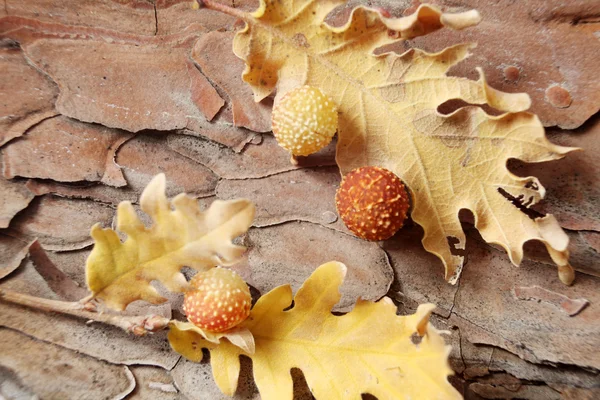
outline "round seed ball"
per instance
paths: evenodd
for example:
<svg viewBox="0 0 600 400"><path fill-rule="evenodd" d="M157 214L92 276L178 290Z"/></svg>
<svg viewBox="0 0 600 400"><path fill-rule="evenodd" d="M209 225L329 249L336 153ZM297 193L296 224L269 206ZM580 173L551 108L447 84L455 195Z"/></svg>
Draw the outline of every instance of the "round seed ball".
<svg viewBox="0 0 600 400"><path fill-rule="evenodd" d="M338 121L337 108L333 101L317 88L309 86L302 86L287 93L274 108L272 114L272 126L273 132L280 146L291 152L295 156L306 156L318 151L329 144L337 129Z"/></svg>
<svg viewBox="0 0 600 400"><path fill-rule="evenodd" d="M355 169L345 176L336 194L336 207L341 218L350 231L360 238L372 241L385 240L394 235L403 225L409 206L409 196L403 183L397 176L387 169L369 166Z"/></svg>
<svg viewBox="0 0 600 400"><path fill-rule="evenodd" d="M187 291L184 296L184 310L189 321L195 325L207 331L214 332L223 332L239 324L249 316L251 305L251 295L248 287L242 278L233 271L225 268L217 267L195 275L189 283L193 289Z"/></svg>

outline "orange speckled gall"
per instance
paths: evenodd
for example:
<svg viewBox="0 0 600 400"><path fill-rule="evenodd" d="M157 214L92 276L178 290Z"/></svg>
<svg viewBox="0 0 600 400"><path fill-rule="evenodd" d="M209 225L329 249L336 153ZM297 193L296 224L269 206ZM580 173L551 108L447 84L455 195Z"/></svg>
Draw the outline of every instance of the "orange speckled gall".
<svg viewBox="0 0 600 400"><path fill-rule="evenodd" d="M336 194L336 207L341 218L350 231L360 238L372 241L385 240L394 235L403 225L410 205L408 193L402 181L389 170L379 167L360 167L345 175Z"/></svg>
<svg viewBox="0 0 600 400"><path fill-rule="evenodd" d="M205 272L199 273L194 277L190 283L193 289L186 292L184 298L184 310L189 321L203 330L217 333L229 330L243 321L249 316L251 305L251 297L248 287L242 278L233 271L218 267Z"/></svg>

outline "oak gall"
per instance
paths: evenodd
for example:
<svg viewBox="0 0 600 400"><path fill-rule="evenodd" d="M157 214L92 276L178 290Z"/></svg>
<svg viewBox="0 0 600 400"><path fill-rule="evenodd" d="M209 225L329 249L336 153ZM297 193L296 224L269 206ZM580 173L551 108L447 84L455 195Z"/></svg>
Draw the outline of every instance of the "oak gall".
<svg viewBox="0 0 600 400"><path fill-rule="evenodd" d="M384 240L390 238L402 227L409 208L409 196L403 183L397 176L387 169L369 166L355 169L345 176L336 194L336 207L341 218L350 231L360 238L372 241Z"/></svg>
<svg viewBox="0 0 600 400"><path fill-rule="evenodd" d="M337 108L332 99L324 94L317 88L309 86L302 86L291 91L284 95L280 102L273 108L272 117L272 128L279 145L287 150L294 156L306 156L318 151L330 143L337 129L338 121Z"/></svg>
<svg viewBox="0 0 600 400"><path fill-rule="evenodd" d="M249 316L251 305L251 295L248 287L242 278L233 271L220 267L216 267L205 272L201 272L195 275L190 282L192 289L187 291L184 296L184 310L189 321L200 328L215 333L226 331L239 324Z"/></svg>

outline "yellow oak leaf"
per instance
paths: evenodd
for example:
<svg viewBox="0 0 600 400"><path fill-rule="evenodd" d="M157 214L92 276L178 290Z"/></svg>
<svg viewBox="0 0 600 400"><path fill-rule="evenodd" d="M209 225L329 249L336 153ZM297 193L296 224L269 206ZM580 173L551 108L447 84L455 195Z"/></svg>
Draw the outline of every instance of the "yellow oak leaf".
<svg viewBox="0 0 600 400"><path fill-rule="evenodd" d="M179 333L184 332L191 331L198 334L206 341L215 344L219 344L221 338L226 338L230 343L239 347L246 353L253 354L255 350L255 346L254 339L251 332L246 328L237 326L223 332L214 333L203 329L190 322L185 322L176 320L172 320L170 323L171 329Z"/></svg>
<svg viewBox="0 0 600 400"><path fill-rule="evenodd" d="M472 44L456 45L433 55L413 48L402 54L375 50L399 41L426 34L444 27L461 30L480 21L477 11L446 15L430 5L421 5L413 15L401 18L386 18L379 10L362 7L355 8L344 26L329 26L323 19L343 0L301 0L261 1L258 9L252 13L233 12L208 0L204 4L234 14L247 22L245 28L236 34L233 46L235 54L247 62L243 79L251 85L256 102L277 91L276 102L287 91L302 84L318 87L338 104L339 114L338 140L336 159L343 175L358 167L371 165L387 168L400 177L410 189L413 203L412 219L424 228L423 246L443 261L446 279L452 283L457 281L464 263L465 236L458 215L461 208L473 211L476 226L485 240L503 247L517 266L523 258L523 244L530 240L538 240L544 243L559 269L559 276L564 283L571 283L575 275L568 261L568 238L553 216L531 219L524 211L544 197L544 189L535 177L516 177L506 167L507 159L514 158L529 162L541 162L560 158L573 149L554 145L546 139L542 125L536 116L524 111L530 107L529 95L504 93L487 86L482 70L478 81L445 75L449 68L468 57ZM505 113L498 116L487 115L479 106L466 106L446 116L437 112L437 107L451 99L460 99L470 104L486 104Z"/></svg>
<svg viewBox="0 0 600 400"><path fill-rule="evenodd" d="M170 346L187 358L198 363L202 358L202 347L210 350L213 375L218 386L226 395L234 395L240 371L239 355L246 355L252 359L254 378L262 399L284 400L293 398L293 385L290 368L301 369L314 396L318 399L360 399L362 393L369 393L380 399L460 399L460 394L448 383L447 376L452 373L448 363L450 347L445 344L440 332L429 323L429 316L435 306L431 304L420 305L414 315L396 316L396 307L388 297L376 303L359 300L352 312L338 317L330 312L340 298L339 288L346 274L346 267L338 262L330 262L321 266L306 280L293 299L290 286L280 286L259 299L247 320L240 325L251 332L255 341L255 353L250 354L225 341L217 345L206 340L198 333L191 330L183 331L172 325L169 335ZM415 334L421 337L420 344L414 344L412 339Z"/></svg>
<svg viewBox="0 0 600 400"><path fill-rule="evenodd" d="M152 218L154 224L147 228L139 218L130 202L120 202L117 213L117 230L128 236L123 243L114 230L101 228L98 223L92 227L91 234L95 244L86 264L86 280L94 298L102 299L111 308L122 310L132 301L143 300L156 304L166 301L149 282L159 280L170 291L183 291L189 286L180 270L184 265L202 271L218 265L230 265L239 259L246 248L232 243L234 238L247 231L254 217L255 206L248 200L214 201L206 211L202 212L196 199L180 194L169 201L165 195L166 180L164 174L159 174L148 184L140 198L141 209Z"/></svg>

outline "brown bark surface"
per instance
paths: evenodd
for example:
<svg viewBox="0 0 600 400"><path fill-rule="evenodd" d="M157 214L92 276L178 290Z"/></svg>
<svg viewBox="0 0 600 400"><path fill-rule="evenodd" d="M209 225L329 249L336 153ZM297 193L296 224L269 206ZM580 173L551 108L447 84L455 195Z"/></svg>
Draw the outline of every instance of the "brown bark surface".
<svg viewBox="0 0 600 400"><path fill-rule="evenodd" d="M215 199L249 198L258 206L254 225L241 240L250 250L245 260L234 267L260 294L288 282L295 291L319 264L335 259L349 266L337 312L349 311L357 298L377 300L387 295L398 304L400 313L413 312L419 303L437 304L433 324L450 332L451 363L456 375L450 379L467 399L600 399L600 81L600 3L592 1L515 1L435 0L431 2L451 12L477 8L484 18L480 26L460 32L443 31L403 43L399 50L417 47L433 52L460 42L478 42L472 57L452 70L453 74L477 79L475 66L483 67L490 85L506 92L528 92L552 142L584 149L562 160L538 165L510 162L510 169L520 176L538 176L548 193L537 211L554 214L570 237L571 262L578 272L574 286L560 284L547 252L532 242L520 267L513 266L504 251L485 243L464 215L464 227L468 237L467 262L457 286L444 282L441 261L421 247L422 230L412 222L387 242L371 243L354 238L338 218L333 197L341 179L335 164L335 143L294 165L269 131L272 102L254 103L251 90L240 79L244 64L231 53L232 36L239 26L234 18L207 9L193 10L189 0L0 0L0 288L54 300L74 300L63 288L85 289L84 264L93 243L88 231L96 221L110 228L119 201L137 202L141 191L155 174L166 173L168 197L185 191L206 205ZM116 328L65 316L45 313L0 301L0 398L12 399L36 395L45 399L119 398L140 399L221 399L207 362L196 364L182 359L170 349L164 332L137 338ZM181 296L159 289L171 302L163 306L133 303L126 311L131 315L153 314L181 317ZM411 12L419 2L406 0L370 1L348 2L381 6L398 17ZM245 358L236 399L260 398L251 378L251 362ZM300 371L294 370L296 398L312 398ZM254 1L222 2L251 10ZM347 7L332 17L343 20Z"/></svg>

